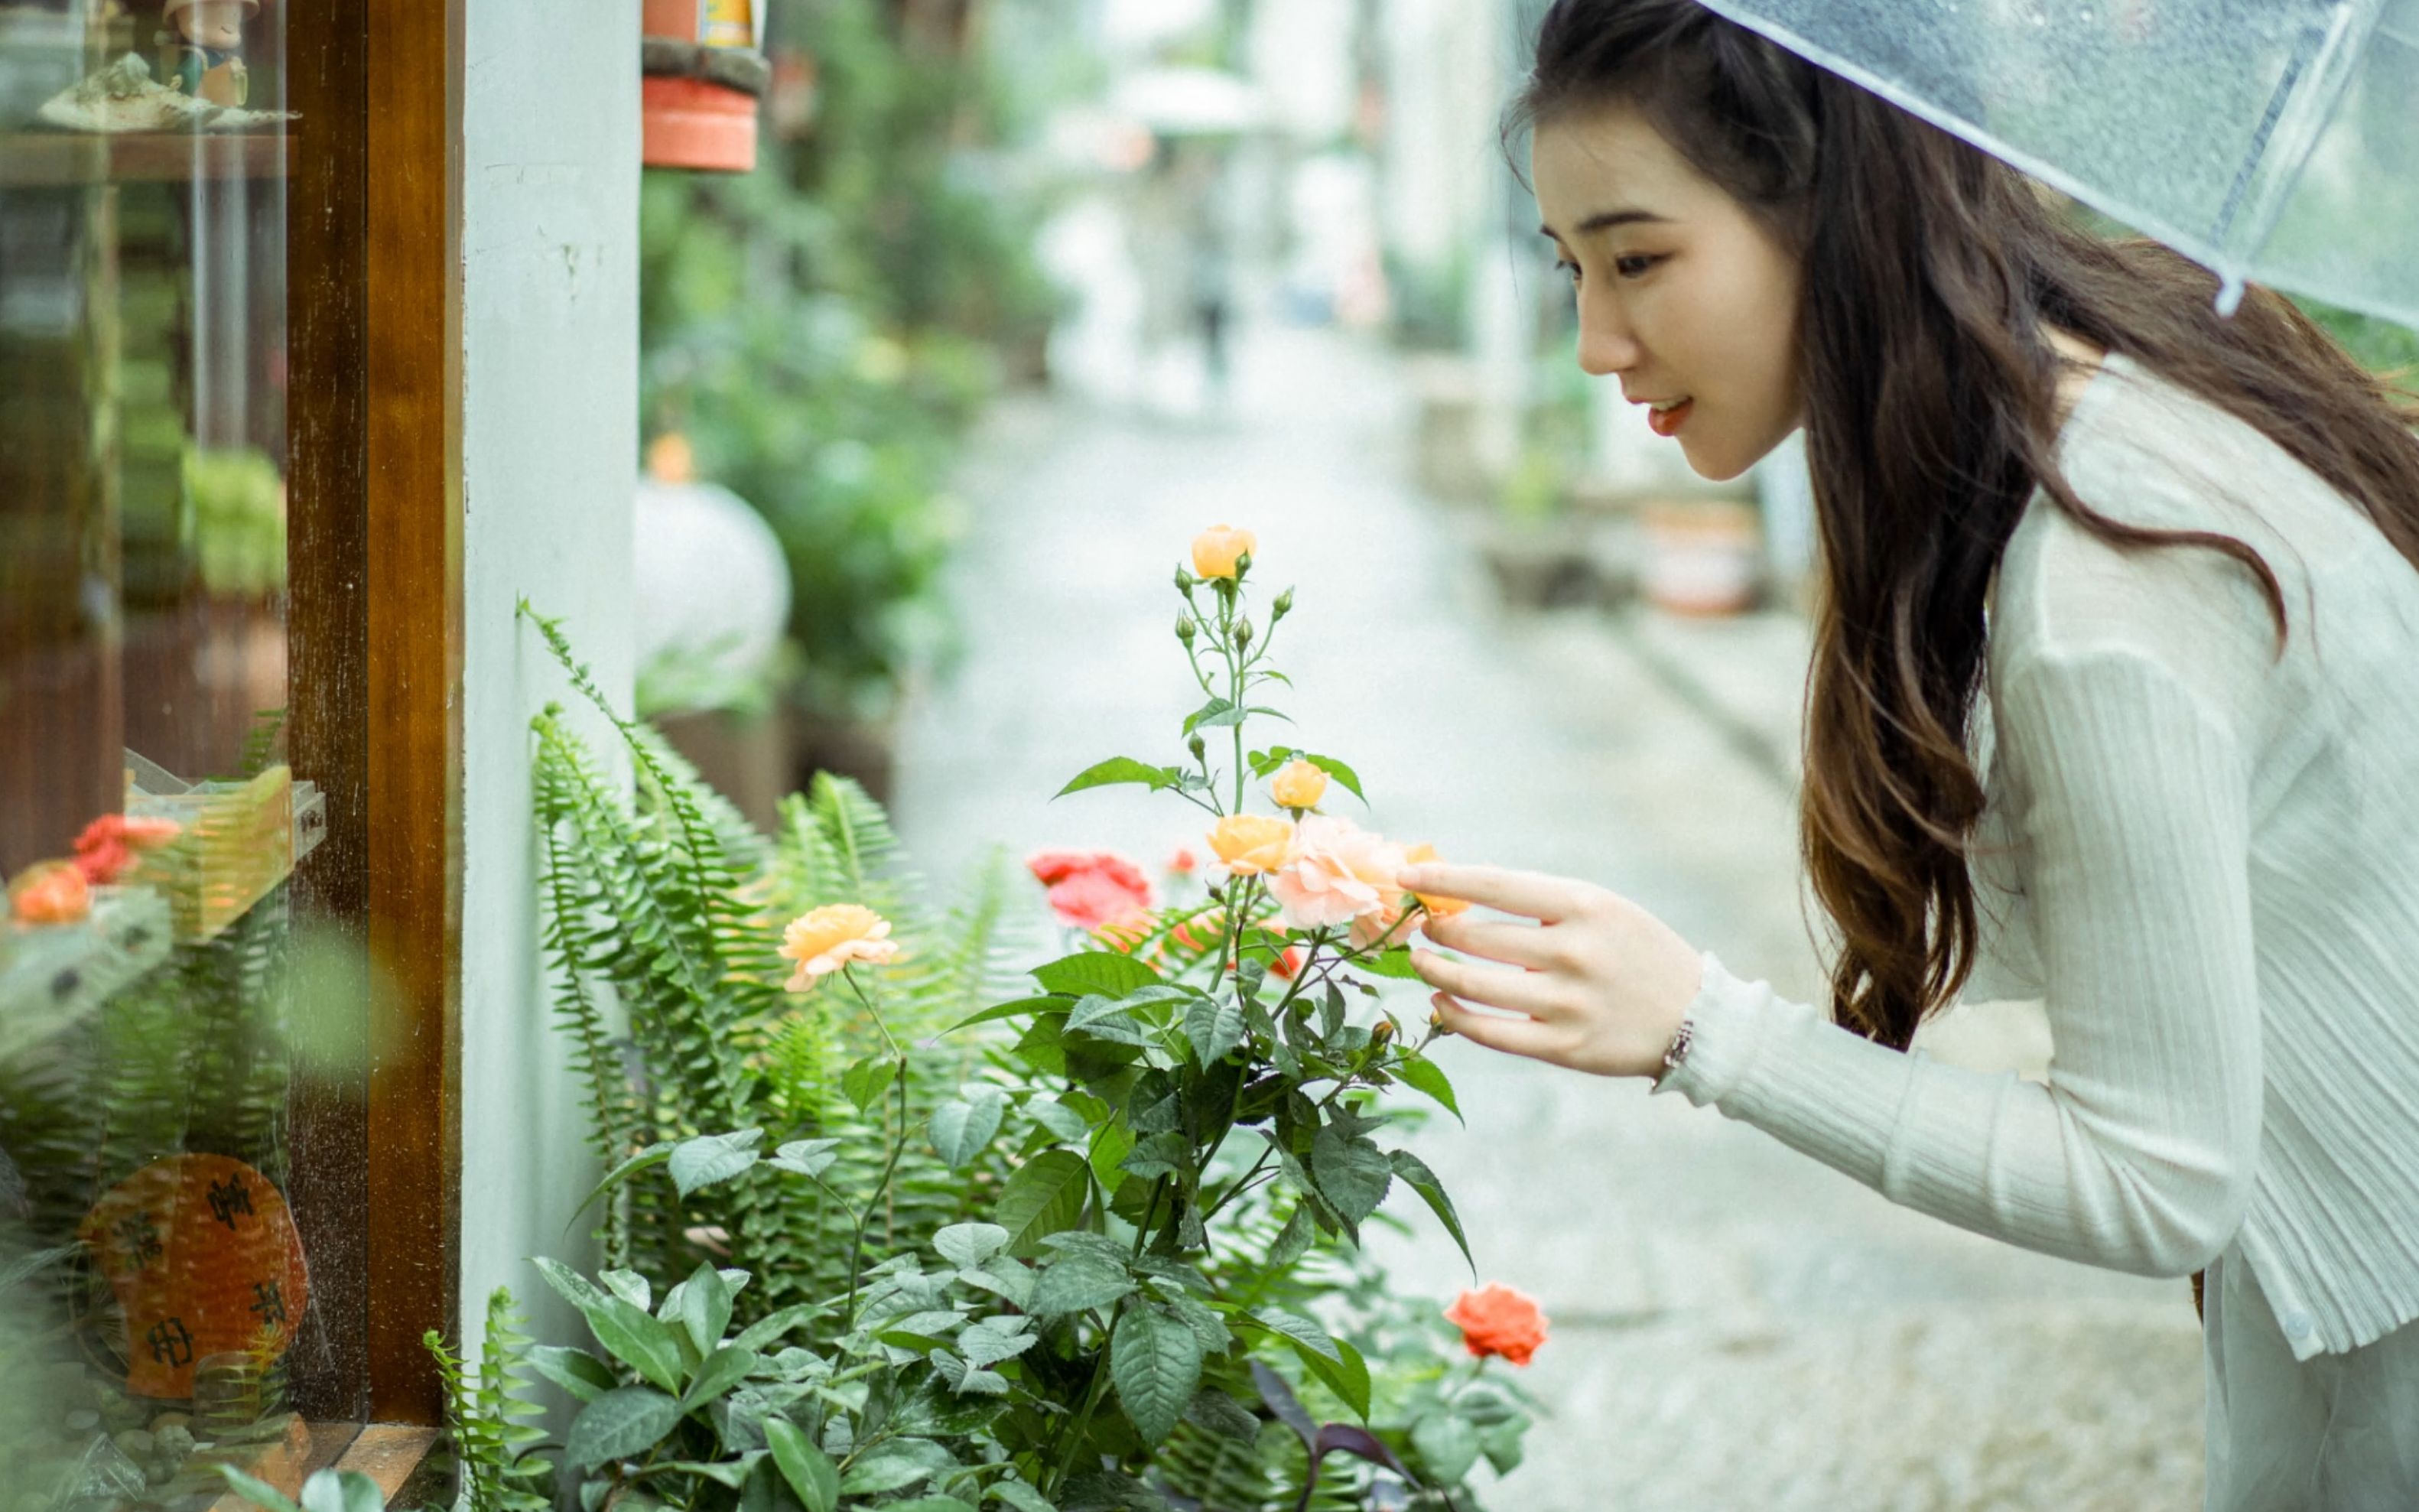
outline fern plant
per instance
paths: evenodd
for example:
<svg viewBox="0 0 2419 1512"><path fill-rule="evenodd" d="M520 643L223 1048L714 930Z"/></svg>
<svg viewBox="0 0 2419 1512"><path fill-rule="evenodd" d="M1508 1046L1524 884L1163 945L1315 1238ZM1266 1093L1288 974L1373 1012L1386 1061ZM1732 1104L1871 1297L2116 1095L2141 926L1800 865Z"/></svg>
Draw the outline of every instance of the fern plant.
<svg viewBox="0 0 2419 1512"><path fill-rule="evenodd" d="M778 835L760 837L646 726L621 716L575 658L558 624L530 614L577 687L616 731L636 779L626 795L556 707L536 718L535 805L543 841L544 939L555 980L554 1011L585 1093L591 1146L610 1169L699 1135L762 1129L774 1144L823 1140L832 1159L815 1182L758 1167L686 1192L667 1169L635 1169L608 1207L601 1235L607 1261L667 1282L704 1259L745 1266L763 1279L740 1300L744 1319L845 1289L853 1237L880 1186L868 1242L878 1255L914 1249L977 1209L1009 1172L1004 1151L959 1170L912 1134L970 1082L999 1075L995 1051L939 1035L1000 992L1012 952L1004 884L994 864L959 906L929 914L885 812L856 783L826 774L784 805ZM778 922L837 901L864 904L892 919L904 960L885 980L889 1029L906 1047L902 1097L858 1104L844 1093L841 1070L876 1053L876 1026L843 996L783 993Z"/></svg>
<svg viewBox="0 0 2419 1512"><path fill-rule="evenodd" d="M480 1361L475 1371L447 1349L440 1334L433 1329L423 1336L442 1378L462 1492L469 1512L548 1512L550 1500L531 1488L551 1473L551 1464L532 1452L547 1436L530 1420L542 1416L545 1409L525 1396L533 1380L528 1368L533 1340L522 1331L525 1320L508 1288L499 1288L488 1297Z"/></svg>

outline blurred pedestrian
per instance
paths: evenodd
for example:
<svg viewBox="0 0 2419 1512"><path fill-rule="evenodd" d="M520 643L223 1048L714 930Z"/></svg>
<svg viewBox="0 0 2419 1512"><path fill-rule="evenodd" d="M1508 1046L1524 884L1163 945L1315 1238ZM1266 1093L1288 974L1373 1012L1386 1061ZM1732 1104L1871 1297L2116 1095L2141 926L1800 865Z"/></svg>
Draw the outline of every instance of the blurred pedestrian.
<svg viewBox="0 0 2419 1512"><path fill-rule="evenodd" d="M1814 483L1823 576L1807 709L1802 850L1840 942L1828 1013L1739 979L1628 900L1576 880L1463 866L1416 868L1404 883L1536 920L1436 919L1418 963L1451 1029L1484 1045L1602 1074L1638 1076L1765 1131L1906 1205L2022 1246L2142 1274L2205 1277L2208 1505L2224 1508L2419 1506L2419 414L2282 299L2256 287L2231 318L2216 313L2217 278L2156 243L2098 240L2001 162L1688 0L1556 0L1520 106L1545 230L1578 289L1582 368L1618 382L1707 479L1733 479L1802 428ZM1905 1053L1917 1026L1959 997L2042 999L2056 1041L2046 1083L1970 1072Z"/></svg>

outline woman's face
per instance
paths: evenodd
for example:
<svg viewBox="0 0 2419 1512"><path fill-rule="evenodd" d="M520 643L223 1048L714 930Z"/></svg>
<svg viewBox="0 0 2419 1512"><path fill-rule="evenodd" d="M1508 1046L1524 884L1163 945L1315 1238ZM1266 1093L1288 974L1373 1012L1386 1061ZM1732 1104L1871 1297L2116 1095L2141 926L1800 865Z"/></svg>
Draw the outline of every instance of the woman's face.
<svg viewBox="0 0 2419 1512"><path fill-rule="evenodd" d="M1628 400L1656 407L1649 420L1658 434L1676 437L1693 471L1713 481L1734 479L1785 439L1801 422L1795 344L1800 277L1797 262L1740 203L1702 175L1633 109L1610 107L1551 120L1536 130L1532 153L1533 180L1545 225L1577 287L1580 366L1592 376L1618 378Z"/></svg>

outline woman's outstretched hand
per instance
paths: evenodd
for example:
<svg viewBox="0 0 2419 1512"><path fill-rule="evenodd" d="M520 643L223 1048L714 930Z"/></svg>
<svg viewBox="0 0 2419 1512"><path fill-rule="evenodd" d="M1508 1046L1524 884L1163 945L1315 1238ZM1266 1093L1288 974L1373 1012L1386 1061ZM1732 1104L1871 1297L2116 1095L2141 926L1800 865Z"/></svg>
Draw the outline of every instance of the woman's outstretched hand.
<svg viewBox="0 0 2419 1512"><path fill-rule="evenodd" d="M1659 1075L1666 1050L1703 981L1700 953L1654 916L1609 889L1575 880L1483 866L1423 864L1400 873L1406 889L1478 903L1536 923L1474 918L1470 913L1426 917L1422 928L1430 939L1475 960L1453 961L1428 950L1414 950L1412 964L1424 980L1439 990L1434 999L1452 1032L1487 1047L1602 1075ZM1515 1016L1475 1011L1472 1003Z"/></svg>

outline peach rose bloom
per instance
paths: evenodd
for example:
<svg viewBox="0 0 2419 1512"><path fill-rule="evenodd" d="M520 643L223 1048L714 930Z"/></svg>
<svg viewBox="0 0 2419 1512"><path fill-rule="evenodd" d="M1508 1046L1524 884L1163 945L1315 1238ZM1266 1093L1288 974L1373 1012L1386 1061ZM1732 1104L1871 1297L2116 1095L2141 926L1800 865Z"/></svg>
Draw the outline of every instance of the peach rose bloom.
<svg viewBox="0 0 2419 1512"><path fill-rule="evenodd" d="M1292 852L1283 869L1272 875L1269 886L1288 929L1314 930L1366 919L1381 922L1389 908L1399 908L1395 874L1403 864L1403 849L1338 817L1312 816L1297 825Z"/></svg>
<svg viewBox="0 0 2419 1512"><path fill-rule="evenodd" d="M1192 543L1192 556L1194 572L1203 579L1235 579L1238 575L1238 562L1242 555L1256 553L1256 539L1253 532L1220 524L1202 532Z"/></svg>
<svg viewBox="0 0 2419 1512"><path fill-rule="evenodd" d="M1425 893L1412 893L1413 898L1433 917L1449 917L1467 910L1471 905L1470 901ZM1406 865L1418 865L1441 861L1433 845L1424 842L1409 848L1405 856Z"/></svg>
<svg viewBox="0 0 2419 1512"><path fill-rule="evenodd" d="M891 923L862 904L843 903L820 907L792 921L787 927L778 954L798 964L796 970L784 986L795 994L812 991L823 978L855 961L883 965L897 960L900 947L888 938Z"/></svg>
<svg viewBox="0 0 2419 1512"><path fill-rule="evenodd" d="M1239 814L1224 816L1207 836L1209 846L1234 875L1251 875L1275 872L1288 861L1295 827L1291 821L1270 816Z"/></svg>
<svg viewBox="0 0 2419 1512"><path fill-rule="evenodd" d="M90 916L91 901L89 885L81 869L69 862L42 862L25 871L7 890L16 918L23 923L40 925L74 923Z"/></svg>
<svg viewBox="0 0 2419 1512"><path fill-rule="evenodd" d="M1495 1282L1481 1288L1462 1291L1443 1316L1461 1328L1469 1353L1474 1356L1501 1355L1515 1365L1528 1365L1535 1350L1548 1339L1548 1322L1535 1300L1515 1288Z"/></svg>
<svg viewBox="0 0 2419 1512"><path fill-rule="evenodd" d="M1271 799L1281 807L1293 810L1308 810L1316 807L1325 793L1329 780L1326 773L1309 761L1298 758L1289 762L1276 773L1270 789Z"/></svg>

